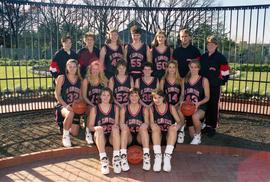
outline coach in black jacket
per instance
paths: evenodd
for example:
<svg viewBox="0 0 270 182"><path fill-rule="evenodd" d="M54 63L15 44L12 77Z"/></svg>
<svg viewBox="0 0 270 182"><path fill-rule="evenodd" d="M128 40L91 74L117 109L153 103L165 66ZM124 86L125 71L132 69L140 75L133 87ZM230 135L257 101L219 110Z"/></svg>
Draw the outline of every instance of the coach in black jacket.
<svg viewBox="0 0 270 182"><path fill-rule="evenodd" d="M218 44L217 39L213 36L208 36L207 39L207 51L206 53L202 55L200 63L201 63L201 75L207 78L208 78L210 86L210 99L208 103L208 106L205 117L205 122L206 126L205 131L207 132L208 136L213 136L215 133L215 129L217 126L218 121L219 123L219 102L221 90L221 85L223 85L228 81L229 75L229 66L226 58L217 50L218 46Z"/></svg>

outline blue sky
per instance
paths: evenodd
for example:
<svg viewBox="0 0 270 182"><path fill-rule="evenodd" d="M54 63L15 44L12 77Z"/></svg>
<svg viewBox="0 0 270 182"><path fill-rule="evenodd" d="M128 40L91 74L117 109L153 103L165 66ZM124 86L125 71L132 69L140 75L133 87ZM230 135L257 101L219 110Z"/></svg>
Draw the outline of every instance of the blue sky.
<svg viewBox="0 0 270 182"><path fill-rule="evenodd" d="M216 0L215 5L226 6L233 6L248 5L255 5L266 4L270 4L270 1L268 0Z"/></svg>

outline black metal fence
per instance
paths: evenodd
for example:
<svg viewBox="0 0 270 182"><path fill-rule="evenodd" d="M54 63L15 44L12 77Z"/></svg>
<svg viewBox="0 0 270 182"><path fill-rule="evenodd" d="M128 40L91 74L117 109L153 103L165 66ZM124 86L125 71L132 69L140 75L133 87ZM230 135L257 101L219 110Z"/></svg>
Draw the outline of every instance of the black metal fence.
<svg viewBox="0 0 270 182"><path fill-rule="evenodd" d="M220 107L224 110L254 113L266 115L270 114L270 40L270 5L234 7L202 7L174 8L99 6L59 4L13 0L5 1L0 1L0 94L1 98L0 113L18 112L19 111L52 108L55 104L53 93L54 89L51 76L48 72L49 62L52 56L60 47L60 37L67 33L73 37L73 50L78 50L83 47L82 36L87 30L96 33L96 46L101 47L106 37L106 32L111 28L117 28L123 42L127 44L130 40L130 35L126 33L130 25L137 24L147 32L142 40L150 44L153 35L159 28L166 31L171 46L175 48L178 44L178 29L189 28L192 34L192 43L200 49L201 53L205 53L205 40L208 35L215 34L220 40L219 50L227 57L231 67L230 79L226 86L222 87L223 92Z"/></svg>

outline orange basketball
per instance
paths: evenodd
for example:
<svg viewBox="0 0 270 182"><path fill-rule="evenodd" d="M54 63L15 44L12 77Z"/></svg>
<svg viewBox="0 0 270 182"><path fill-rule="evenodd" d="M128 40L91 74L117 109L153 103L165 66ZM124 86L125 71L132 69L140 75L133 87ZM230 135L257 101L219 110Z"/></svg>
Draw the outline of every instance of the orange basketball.
<svg viewBox="0 0 270 182"><path fill-rule="evenodd" d="M141 162L143 158L143 152L141 147L136 145L134 145L128 148L127 158L129 163L135 165L141 163Z"/></svg>
<svg viewBox="0 0 270 182"><path fill-rule="evenodd" d="M74 102L73 101L72 108L75 114L82 114L86 112L87 110L87 105L83 100L79 100Z"/></svg>
<svg viewBox="0 0 270 182"><path fill-rule="evenodd" d="M182 114L185 116L192 116L194 113L196 109L196 105L194 103L190 102L183 102L180 109L181 109Z"/></svg>

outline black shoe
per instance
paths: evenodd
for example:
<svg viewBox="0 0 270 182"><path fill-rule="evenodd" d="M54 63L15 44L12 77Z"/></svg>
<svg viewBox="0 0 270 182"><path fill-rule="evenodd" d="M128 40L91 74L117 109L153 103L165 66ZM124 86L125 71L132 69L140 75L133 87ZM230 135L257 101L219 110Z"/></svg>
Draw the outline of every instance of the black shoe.
<svg viewBox="0 0 270 182"><path fill-rule="evenodd" d="M57 127L59 128L59 132L62 136L63 134L63 126L61 126Z"/></svg>
<svg viewBox="0 0 270 182"><path fill-rule="evenodd" d="M215 128L210 127L206 127L206 132L208 137L213 137L216 133L216 132Z"/></svg>

